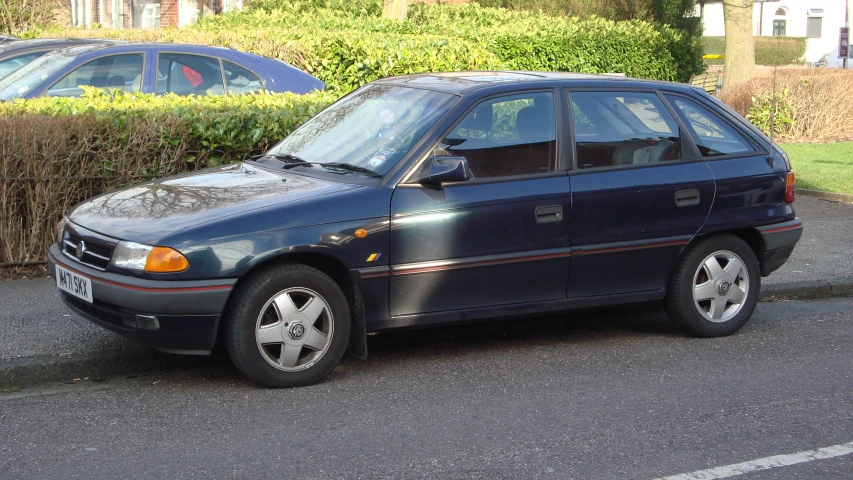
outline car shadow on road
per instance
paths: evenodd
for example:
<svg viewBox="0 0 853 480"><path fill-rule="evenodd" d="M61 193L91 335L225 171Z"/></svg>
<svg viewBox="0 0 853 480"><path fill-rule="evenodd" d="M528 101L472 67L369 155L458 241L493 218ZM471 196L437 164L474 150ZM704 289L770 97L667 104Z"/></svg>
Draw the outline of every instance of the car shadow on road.
<svg viewBox="0 0 853 480"><path fill-rule="evenodd" d="M659 304L641 304L543 316L520 317L457 325L395 331L368 336L369 356L373 358L402 353L409 356L422 356L441 355L443 350L449 347L455 350L466 349L473 351L511 346L515 348L535 347L544 343L575 343L589 341L598 341L606 337L645 336L682 336L681 332L672 326Z"/></svg>
<svg viewBox="0 0 853 480"><path fill-rule="evenodd" d="M385 375L387 369L405 368L407 364L415 368L425 362L471 360L484 355L499 355L505 352L534 353L543 346L555 348L599 345L605 342L617 342L632 338L655 337L681 338L686 336L671 325L659 304L640 304L614 307L578 312L541 316L520 317L455 325L395 331L368 336L369 357L366 362L346 355L338 367L323 383L346 379L355 380ZM208 381L234 382L252 384L242 378L230 362L224 350L217 350L211 357L188 357L164 354L163 371L176 374L181 371L194 370L185 374L192 376L201 375Z"/></svg>

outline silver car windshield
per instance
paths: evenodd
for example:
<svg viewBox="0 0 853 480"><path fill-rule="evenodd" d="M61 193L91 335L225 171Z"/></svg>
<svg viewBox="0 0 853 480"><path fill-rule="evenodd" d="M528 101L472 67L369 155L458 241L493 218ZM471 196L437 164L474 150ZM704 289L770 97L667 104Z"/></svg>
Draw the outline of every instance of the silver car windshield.
<svg viewBox="0 0 853 480"><path fill-rule="evenodd" d="M53 74L78 58L74 55L58 54L46 54L32 61L0 80L0 100L10 100L23 97L28 92L32 90Z"/></svg>
<svg viewBox="0 0 853 480"><path fill-rule="evenodd" d="M434 91L379 84L367 86L342 99L315 116L266 153L271 156L286 157L312 163L343 163L367 169L380 174L387 173L459 98L455 95Z"/></svg>

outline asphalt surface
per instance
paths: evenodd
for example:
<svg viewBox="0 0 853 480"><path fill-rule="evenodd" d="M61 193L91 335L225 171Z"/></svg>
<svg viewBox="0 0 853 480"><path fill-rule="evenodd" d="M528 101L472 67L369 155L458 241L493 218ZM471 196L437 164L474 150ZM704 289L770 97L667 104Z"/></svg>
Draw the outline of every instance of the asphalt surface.
<svg viewBox="0 0 853 480"><path fill-rule="evenodd" d="M539 317L471 326L377 335L370 338L371 356L367 362L347 358L324 383L288 390L265 390L245 381L225 362L207 357L208 364L174 374L38 387L0 395L0 479L200 478L479 479L651 479L762 458L853 442L853 299L760 303L753 320L735 336L709 340L691 338L672 330L663 314L622 309L560 317ZM853 474L853 454L741 475L740 479L849 479Z"/></svg>

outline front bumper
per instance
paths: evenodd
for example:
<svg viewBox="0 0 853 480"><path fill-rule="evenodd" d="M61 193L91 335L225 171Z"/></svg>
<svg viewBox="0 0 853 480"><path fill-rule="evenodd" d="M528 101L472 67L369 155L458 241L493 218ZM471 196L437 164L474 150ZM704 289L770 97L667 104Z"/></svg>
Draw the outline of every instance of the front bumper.
<svg viewBox="0 0 853 480"><path fill-rule="evenodd" d="M55 244L50 247L48 261L51 272L55 273L57 264L91 280L93 304L60 291L64 303L81 316L101 326L133 340L167 352L197 354L209 353L214 346L220 317L237 279L190 281L172 281L146 280L97 270L68 259Z"/></svg>
<svg viewBox="0 0 853 480"><path fill-rule="evenodd" d="M781 223L758 227L758 231L762 236L764 248L764 252L761 261L761 276L765 277L782 266L788 259L792 253L796 244L802 236L803 230L803 222L799 217L793 220Z"/></svg>

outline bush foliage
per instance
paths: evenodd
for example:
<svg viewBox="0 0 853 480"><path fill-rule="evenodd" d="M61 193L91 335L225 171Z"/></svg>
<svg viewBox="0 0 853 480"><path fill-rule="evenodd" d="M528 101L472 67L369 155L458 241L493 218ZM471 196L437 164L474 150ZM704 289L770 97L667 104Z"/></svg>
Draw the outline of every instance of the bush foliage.
<svg viewBox="0 0 853 480"><path fill-rule="evenodd" d="M782 65L803 64L803 60L807 46L806 38L796 37L777 37L755 36L755 56L757 65ZM704 54L723 54L725 50L725 37L703 37ZM722 64L723 60L708 62Z"/></svg>
<svg viewBox="0 0 853 480"><path fill-rule="evenodd" d="M774 82L771 68L767 68L749 82L724 91L720 98L766 133L770 133L770 113L773 108L775 98L774 129L775 138L784 141L802 142L853 141L853 102L849 102L849 90L853 82L853 72L847 71L797 67L779 68Z"/></svg>
<svg viewBox="0 0 853 480"><path fill-rule="evenodd" d="M615 21L598 18L553 17L539 13L482 7L476 4L410 5L408 20L400 22L384 19L375 14L378 2L331 0L298 1L270 0L256 3L245 11L206 17L195 27L182 29L135 30L73 29L42 32L43 36L104 37L143 41L164 41L220 45L281 59L313 74L325 82L330 89L345 92L379 77L428 71L503 69L529 69L591 73L623 72L628 75L663 80L685 80L701 70L701 49L691 47L693 40L684 30L644 20Z"/></svg>
<svg viewBox="0 0 853 480"><path fill-rule="evenodd" d="M110 189L144 180L217 165L241 159L265 149L282 138L333 100L334 96L325 92L307 95L258 93L236 96L185 97L137 95L89 91L83 99L45 98L0 104L0 263L42 260L52 239L53 227L67 209L82 200Z"/></svg>

